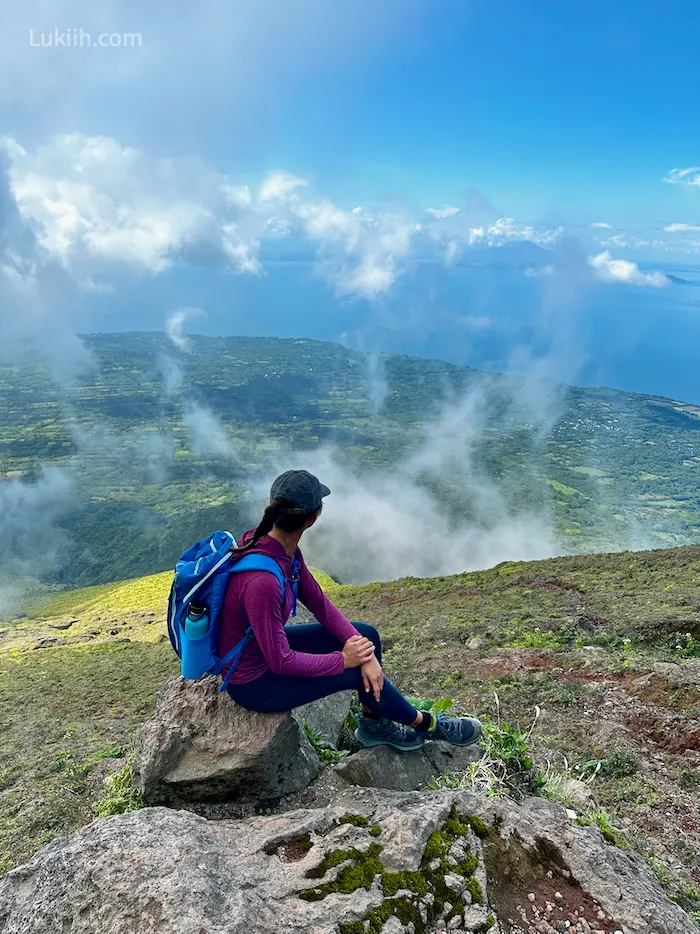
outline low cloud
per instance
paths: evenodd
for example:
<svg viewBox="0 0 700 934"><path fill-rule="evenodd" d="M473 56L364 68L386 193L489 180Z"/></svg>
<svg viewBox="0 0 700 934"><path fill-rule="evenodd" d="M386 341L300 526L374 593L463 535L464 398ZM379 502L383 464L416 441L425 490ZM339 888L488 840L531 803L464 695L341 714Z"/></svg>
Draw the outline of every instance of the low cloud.
<svg viewBox="0 0 700 934"><path fill-rule="evenodd" d="M186 321L193 318L204 317L207 315L202 308L183 308L174 311L169 315L166 321L166 334L171 341L179 350L184 351L188 350L189 345L186 337L182 331L183 326Z"/></svg>
<svg viewBox="0 0 700 934"><path fill-rule="evenodd" d="M663 228L665 232L673 233L680 232L700 232L700 225L696 225L685 223L675 223L668 225Z"/></svg>
<svg viewBox="0 0 700 934"><path fill-rule="evenodd" d="M0 359L42 358L50 361L55 377L66 380L89 363L89 355L75 333L81 322L81 297L79 284L41 243L41 227L34 221L25 217L19 209L11 184L9 152L0 145L0 292L2 299L0 310Z"/></svg>
<svg viewBox="0 0 700 934"><path fill-rule="evenodd" d="M232 460L236 457L232 441L225 426L210 409L194 402L186 402L183 408L183 422L190 436L193 453L197 456L212 456Z"/></svg>
<svg viewBox="0 0 700 934"><path fill-rule="evenodd" d="M599 228L612 229L612 225L608 223L604 222L594 222L589 225L592 228Z"/></svg>
<svg viewBox="0 0 700 934"><path fill-rule="evenodd" d="M236 457L232 440L225 425L221 421L208 407L193 399L183 399L182 420L189 436L193 453L199 457L217 457L233 461ZM166 334L177 350L184 354L188 354L191 348L188 340L182 332L183 323L189 318L206 316L206 312L200 308L183 308L173 312L166 318ZM182 364L169 355L164 353L158 360L163 377L165 397L169 398L181 394L184 381L184 374Z"/></svg>
<svg viewBox="0 0 700 934"><path fill-rule="evenodd" d="M492 397L477 390L447 401L425 427L422 439L409 456L389 470L358 472L349 468L342 452L329 447L281 455L261 480L254 481L254 497L263 508L273 476L291 467L309 469L331 488L320 522L310 531L305 549L306 559L346 582L359 583L408 576L432 576L488 567L505 560L530 560L557 554L551 514L546 506L526 511L515 509L496 480L478 462ZM533 395L527 401L529 421L542 427L554 410ZM512 404L522 406L522 400L513 382Z"/></svg>
<svg viewBox="0 0 700 934"><path fill-rule="evenodd" d="M618 283L637 286L662 288L670 285L670 281L664 273L658 271L643 273L635 262L619 259L615 259L608 250L594 256L589 256L588 261L595 274L601 281L609 283Z"/></svg>
<svg viewBox="0 0 700 934"><path fill-rule="evenodd" d="M0 616L10 610L16 601L30 593L38 580L60 566L68 540L56 522L74 507L76 488L74 477L68 470L48 466L34 482L25 482L19 478L0 482Z"/></svg>
<svg viewBox="0 0 700 934"><path fill-rule="evenodd" d="M456 207L451 207L447 206L440 209L431 208L427 208L427 213L429 213L436 219L443 219L455 216L460 212L460 209Z"/></svg>
<svg viewBox="0 0 700 934"><path fill-rule="evenodd" d="M663 181L670 184L674 184L694 186L700 186L700 167L696 166L692 166L687 168L672 168L663 179Z"/></svg>

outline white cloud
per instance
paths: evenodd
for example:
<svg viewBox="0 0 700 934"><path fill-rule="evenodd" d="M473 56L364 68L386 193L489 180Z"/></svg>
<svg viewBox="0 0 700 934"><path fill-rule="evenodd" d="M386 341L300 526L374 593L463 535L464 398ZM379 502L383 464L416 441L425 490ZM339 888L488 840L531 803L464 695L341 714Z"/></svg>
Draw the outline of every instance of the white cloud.
<svg viewBox="0 0 700 934"><path fill-rule="evenodd" d="M166 322L166 332L169 339L181 350L188 350L189 345L186 337L182 331L182 327L187 319L195 317L201 317L206 315L203 309L190 307L176 310L169 315Z"/></svg>
<svg viewBox="0 0 700 934"><path fill-rule="evenodd" d="M662 178L664 182L672 184L680 184L694 186L700 186L700 166L692 166L687 168L674 168L669 171L666 177Z"/></svg>
<svg viewBox="0 0 700 934"><path fill-rule="evenodd" d="M619 283L638 286L665 287L671 283L668 277L661 272L656 271L649 273L643 273L635 262L619 259L615 259L609 251L605 251L597 255L588 257L588 261L598 278L605 282L614 283Z"/></svg>
<svg viewBox="0 0 700 934"><path fill-rule="evenodd" d="M255 244L254 232L225 227L224 221L233 222L242 209L231 202L235 192L222 176L197 160L154 159L131 147L122 147L116 140L73 133L57 136L31 154L16 144L7 147L12 158L11 181L20 210L28 218L40 225L40 243L69 269L89 264L124 263L156 274L171 265L178 256L206 244L211 252L224 254L232 268L252 272L250 254ZM239 189L238 202L244 197Z"/></svg>
<svg viewBox="0 0 700 934"><path fill-rule="evenodd" d="M695 225L684 223L675 223L668 225L663 228L665 232L673 233L678 232L700 232L700 225Z"/></svg>
<svg viewBox="0 0 700 934"><path fill-rule="evenodd" d="M419 231L418 225L406 216L387 212L372 216L344 210L328 200L300 203L293 207L307 235L321 244L321 271L343 293L357 293L370 299L389 289L399 274L402 261L409 256L413 238Z"/></svg>
<svg viewBox="0 0 700 934"><path fill-rule="evenodd" d="M187 402L183 408L183 421L190 436L193 452L198 456L214 456L235 459L235 453L232 440L225 426L216 415L207 408L192 402Z"/></svg>
<svg viewBox="0 0 700 934"><path fill-rule="evenodd" d="M447 266L454 262L471 246L497 248L508 243L528 240L539 245L552 246L564 232L562 227L539 229L504 216L489 222L473 227L466 214L453 214L435 218L425 226L425 231L430 239L441 244L443 249L443 260Z"/></svg>
<svg viewBox="0 0 700 934"><path fill-rule="evenodd" d="M530 225L524 225L509 217L502 217L489 224L471 228L468 233L468 245L500 246L506 243L528 240L539 245L552 245L563 233L562 227L539 230Z"/></svg>
<svg viewBox="0 0 700 934"><path fill-rule="evenodd" d="M604 222L594 222L589 225L592 228L601 228L612 229L612 225L608 223Z"/></svg>
<svg viewBox="0 0 700 934"><path fill-rule="evenodd" d="M300 235L318 244L320 272L341 292L373 297L391 288L421 226L394 211L369 214L360 209L346 210L327 199L306 201L300 196L308 182L283 170L266 174L255 198L247 185L240 185L198 160L156 158L107 138L64 133L30 154L12 140L7 147L13 158L12 183L21 212L38 227L42 245L67 268L89 276L120 263L158 275L178 260L198 265L225 265L240 273L258 274L263 270L258 255L261 239Z"/></svg>
<svg viewBox="0 0 700 934"><path fill-rule="evenodd" d="M308 185L307 181L284 171L276 171L268 174L261 185L258 198L261 203L277 200L281 200L285 199L299 188Z"/></svg>
<svg viewBox="0 0 700 934"><path fill-rule="evenodd" d="M430 213L436 219L443 219L455 216L459 213L460 209L456 207L450 207L448 206L441 209L427 208L427 213Z"/></svg>

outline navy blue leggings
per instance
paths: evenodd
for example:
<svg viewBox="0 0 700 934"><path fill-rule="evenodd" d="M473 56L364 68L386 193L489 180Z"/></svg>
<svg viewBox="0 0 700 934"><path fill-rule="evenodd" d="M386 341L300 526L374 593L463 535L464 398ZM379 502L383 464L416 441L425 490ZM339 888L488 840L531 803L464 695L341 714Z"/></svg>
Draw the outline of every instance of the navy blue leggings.
<svg viewBox="0 0 700 934"><path fill-rule="evenodd" d="M288 676L276 674L269 670L254 680L243 684L229 684L227 689L234 701L247 709L262 712L276 712L289 710L334 693L349 690L357 690L361 704L377 715L407 725L413 724L417 717L417 711L386 678L380 700L376 701L373 696L365 691L360 668L344 669L343 674L315 677ZM314 654L325 654L343 649L341 643L319 623L285 625L285 631L291 648L296 651ZM381 642L378 632L370 625L362 623L353 623L359 633L374 642L376 659L381 663Z"/></svg>

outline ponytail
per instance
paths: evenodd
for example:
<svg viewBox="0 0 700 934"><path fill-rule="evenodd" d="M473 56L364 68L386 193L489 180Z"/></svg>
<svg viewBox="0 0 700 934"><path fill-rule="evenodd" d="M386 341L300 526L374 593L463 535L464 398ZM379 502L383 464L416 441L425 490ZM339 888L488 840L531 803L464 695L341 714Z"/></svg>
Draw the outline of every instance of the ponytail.
<svg viewBox="0 0 700 934"><path fill-rule="evenodd" d="M289 505L286 500L279 497L275 499L266 507L262 518L249 542L241 546L233 547L230 549L233 554L238 554L254 548L262 537L268 534L283 514L282 510Z"/></svg>

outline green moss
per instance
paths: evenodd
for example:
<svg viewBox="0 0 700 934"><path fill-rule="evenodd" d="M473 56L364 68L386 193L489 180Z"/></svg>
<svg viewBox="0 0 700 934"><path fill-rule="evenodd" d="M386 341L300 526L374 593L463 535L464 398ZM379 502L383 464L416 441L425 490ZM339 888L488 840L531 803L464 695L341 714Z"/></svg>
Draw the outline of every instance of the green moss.
<svg viewBox="0 0 700 934"><path fill-rule="evenodd" d="M373 934L380 931L390 916L394 914L394 907L390 900L385 900L377 907L369 910L366 917L370 924L369 930Z"/></svg>
<svg viewBox="0 0 700 934"><path fill-rule="evenodd" d="M365 853L353 848L346 850L338 850L326 855L320 865L307 872L307 878L322 878L328 870L346 862L352 863L341 869L333 882L326 883L318 888L306 890L300 897L309 901L319 900L334 892L348 894L360 888L369 889L376 875L383 874L384 868L379 858L381 847L373 842Z"/></svg>
<svg viewBox="0 0 700 934"><path fill-rule="evenodd" d="M493 915L489 912L486 919L483 924L474 929L474 934L485 934L493 927L495 923L495 919Z"/></svg>
<svg viewBox="0 0 700 934"><path fill-rule="evenodd" d="M368 827L369 823L367 818L361 815L349 815L349 814L340 818L338 822L340 824L349 824L356 827Z"/></svg>
<svg viewBox="0 0 700 934"><path fill-rule="evenodd" d="M455 869L455 872L465 877L472 876L478 866L478 857L474 854L470 854L467 858L461 861Z"/></svg>
<svg viewBox="0 0 700 934"><path fill-rule="evenodd" d="M453 805L448 819L446 820L443 828L445 833L455 838L468 836L470 826L468 822L461 820L457 815L455 806Z"/></svg>
<svg viewBox="0 0 700 934"><path fill-rule="evenodd" d="M627 845L627 841L623 833L614 826L608 814L603 811L595 812L591 815L598 827L602 835L605 842L610 845L623 848Z"/></svg>
<svg viewBox="0 0 700 934"><path fill-rule="evenodd" d="M339 928L339 934L365 934L365 930L364 923L360 921L354 921L356 922L340 923Z"/></svg>
<svg viewBox="0 0 700 934"><path fill-rule="evenodd" d="M481 839L485 839L489 834L489 830L485 823L477 816L471 815L466 817L466 820L474 833Z"/></svg>
<svg viewBox="0 0 700 934"><path fill-rule="evenodd" d="M382 885L384 893L388 896L392 896L401 890L408 890L417 894L422 897L428 893L429 888L428 883L424 875L418 871L400 871L391 873L385 872L382 879Z"/></svg>
<svg viewBox="0 0 700 934"><path fill-rule="evenodd" d="M369 832L373 837L377 837L381 835L382 831L380 825L377 823L372 826Z"/></svg>
<svg viewBox="0 0 700 934"><path fill-rule="evenodd" d="M405 927L412 922L417 931L422 929L422 921L417 903L406 898L386 899L377 907L369 910L365 920L369 922L369 934L380 934L388 918L395 915ZM364 923L360 922L362 931L364 932ZM340 934L344 934L342 926Z"/></svg>
<svg viewBox="0 0 700 934"><path fill-rule="evenodd" d="M424 863L428 863L437 858L442 859L447 851L449 845L446 841L443 833L439 831L435 831L429 838L425 849L423 859Z"/></svg>
<svg viewBox="0 0 700 934"><path fill-rule="evenodd" d="M373 842L364 854L355 848L335 851L326 855L320 865L306 872L307 878L321 879L329 869L342 866L335 880L299 893L301 898L308 901L318 901L333 892L348 894L362 887L368 890L376 877L380 876L380 887L385 898L380 905L369 910L363 920L345 923L339 926L339 934L366 934L369 922L369 934L379 934L390 915L396 915L404 926L413 923L417 934L423 934L444 912L446 903L451 906L445 917L448 921L454 917L464 917L465 901L446 887L445 876L448 871L464 876L473 904L484 904L483 888L473 876L478 864L478 857L470 851L466 840L471 830L489 833L487 829L477 818L461 818L453 807L443 826L430 835L424 851L420 871L407 870L396 872L386 872L380 858L381 846ZM456 867L448 865L447 855L451 845L460 838L467 855ZM434 902L427 907L427 926L420 915L420 901L429 893L433 895ZM355 824L351 814L341 822L364 826L362 822ZM401 891L412 893L399 898L394 897ZM482 930L487 931L493 924L492 918ZM380 832L379 825L373 825L370 834L376 828ZM436 859L439 865L430 868Z"/></svg>
<svg viewBox="0 0 700 934"><path fill-rule="evenodd" d="M484 893L481 885L476 878L472 877L466 880L466 885L472 899L472 902L476 904L484 904Z"/></svg>

